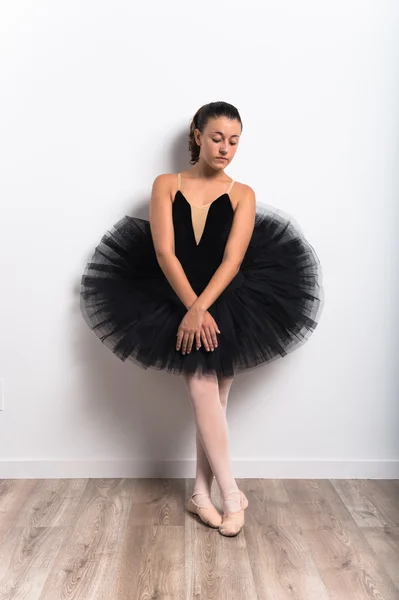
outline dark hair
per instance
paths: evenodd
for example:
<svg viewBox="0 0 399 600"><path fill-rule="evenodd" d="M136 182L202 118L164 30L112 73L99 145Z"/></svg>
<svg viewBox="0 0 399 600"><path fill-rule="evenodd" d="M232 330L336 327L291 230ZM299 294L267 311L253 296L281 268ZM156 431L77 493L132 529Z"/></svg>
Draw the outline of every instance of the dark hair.
<svg viewBox="0 0 399 600"><path fill-rule="evenodd" d="M195 164L199 161L200 148L195 141L194 130L197 129L202 133L209 119L224 116L232 120L238 120L241 125L241 131L243 127L242 121L238 110L232 105L226 102L220 101L204 104L195 114L190 124L189 139L189 150L191 154L190 164Z"/></svg>

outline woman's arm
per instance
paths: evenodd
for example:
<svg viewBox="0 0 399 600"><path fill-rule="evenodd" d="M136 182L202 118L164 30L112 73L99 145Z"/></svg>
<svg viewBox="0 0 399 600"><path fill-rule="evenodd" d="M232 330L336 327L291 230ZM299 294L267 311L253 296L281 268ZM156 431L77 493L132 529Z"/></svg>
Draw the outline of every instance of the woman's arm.
<svg viewBox="0 0 399 600"><path fill-rule="evenodd" d="M197 296L191 286L180 262L175 254L174 241L174 230L172 216L172 202L170 194L170 180L168 174L162 174L155 178L152 188L152 192L150 206L150 226L156 254L158 262L163 272L174 290L187 309L191 307L196 300Z"/></svg>
<svg viewBox="0 0 399 600"><path fill-rule="evenodd" d="M201 312L206 311L209 307L219 296L238 273L250 241L255 223L256 205L255 193L251 187L245 185L245 193L239 202L235 212L232 227L225 248L223 259L220 265L213 275L208 284L192 306L192 309Z"/></svg>

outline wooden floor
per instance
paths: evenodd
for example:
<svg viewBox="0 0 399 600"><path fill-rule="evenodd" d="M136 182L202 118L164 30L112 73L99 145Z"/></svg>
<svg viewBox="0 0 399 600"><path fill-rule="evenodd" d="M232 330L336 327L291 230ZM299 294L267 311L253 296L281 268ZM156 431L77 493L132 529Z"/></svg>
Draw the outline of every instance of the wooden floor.
<svg viewBox="0 0 399 600"><path fill-rule="evenodd" d="M244 528L237 537L227 539L186 510L185 503L192 489L193 480L175 479L42 479L38 480L0 480L0 600L33 600L278 600L399 600L399 480L323 480L237 479L238 486L246 493L249 501ZM213 498L220 509L220 500L214 483Z"/></svg>

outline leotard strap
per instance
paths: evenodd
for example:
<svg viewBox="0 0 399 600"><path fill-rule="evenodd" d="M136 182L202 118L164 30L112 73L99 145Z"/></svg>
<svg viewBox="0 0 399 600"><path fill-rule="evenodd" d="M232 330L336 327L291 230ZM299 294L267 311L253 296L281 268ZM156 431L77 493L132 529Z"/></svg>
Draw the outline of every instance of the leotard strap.
<svg viewBox="0 0 399 600"><path fill-rule="evenodd" d="M231 190L235 182L233 179L232 182L231 182L229 187L226 193L227 193L228 195Z"/></svg>

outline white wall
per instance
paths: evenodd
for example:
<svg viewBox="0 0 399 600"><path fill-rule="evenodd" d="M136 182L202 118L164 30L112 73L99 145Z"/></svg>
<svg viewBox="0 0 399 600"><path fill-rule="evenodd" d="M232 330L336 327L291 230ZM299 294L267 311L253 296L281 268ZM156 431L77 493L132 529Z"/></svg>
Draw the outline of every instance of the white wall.
<svg viewBox="0 0 399 600"><path fill-rule="evenodd" d="M316 250L323 266L325 305L319 327L307 343L288 357L237 377L232 389L228 411L232 456L237 477L399 477L397 362L398 358L398 288L397 251L399 58L397 45L398 5L394 0L363 1L209 2L158 2L157 14L153 17L154 3L100 0L59 2L18 0L1 4L0 192L1 196L1 314L0 375L3 379L4 409L0 414L0 477L194 476L194 421L182 379L176 376L120 362L87 327L79 311L79 282L84 266L105 230L126 213L147 218L151 183L157 174L189 168L186 138L191 117L201 104L220 99L236 104L244 121L243 141L227 174L254 187L258 199L293 215Z"/></svg>

